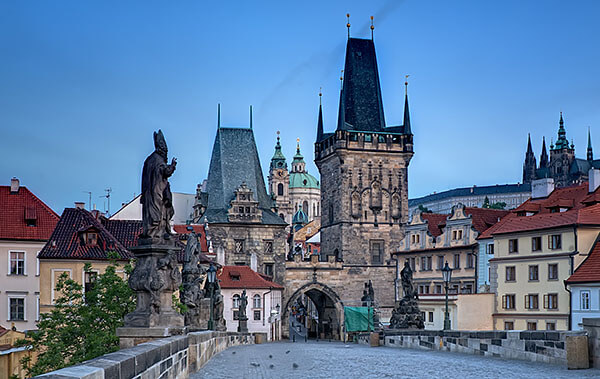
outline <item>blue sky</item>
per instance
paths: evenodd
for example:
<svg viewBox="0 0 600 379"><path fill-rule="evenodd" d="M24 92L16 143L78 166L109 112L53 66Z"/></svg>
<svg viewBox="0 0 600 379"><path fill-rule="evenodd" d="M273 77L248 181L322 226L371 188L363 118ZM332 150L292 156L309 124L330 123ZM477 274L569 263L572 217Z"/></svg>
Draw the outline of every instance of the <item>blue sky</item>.
<svg viewBox="0 0 600 379"><path fill-rule="evenodd" d="M221 103L223 126L248 126L248 106L254 105L254 127L263 169L267 170L278 129L281 133L284 152L290 161L298 137L311 174L319 173L312 161L320 86L323 90L325 130L334 130L337 117L339 90L347 32L345 14L351 13L351 36L368 37L369 16L375 15L375 38L387 125L402 123L404 74L410 74L409 96L416 152L409 169L409 197L414 197L459 186L486 185L520 181L527 136L531 132L535 153L539 156L542 136L556 139L559 110L564 114L568 139L574 138L577 156L585 157L587 126L592 126L592 139L600 143L600 25L597 21L600 3L592 1L307 1L299 2L102 1L0 2L0 136L0 182L6 185L14 175L59 213L75 201L89 201L85 191L91 191L98 208L104 210L103 189L112 187L111 212L139 192L142 162L153 149L152 131L162 128L171 152L180 162L171 182L172 190L191 193L206 176L216 128L217 103Z"/></svg>

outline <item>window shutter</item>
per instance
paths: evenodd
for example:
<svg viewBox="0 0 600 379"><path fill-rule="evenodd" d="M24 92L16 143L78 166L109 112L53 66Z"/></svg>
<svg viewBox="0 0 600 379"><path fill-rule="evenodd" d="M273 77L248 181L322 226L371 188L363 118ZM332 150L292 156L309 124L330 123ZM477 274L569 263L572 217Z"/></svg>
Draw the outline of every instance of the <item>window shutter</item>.
<svg viewBox="0 0 600 379"><path fill-rule="evenodd" d="M544 309L548 309L549 307L549 295L545 294L547 295L544 295Z"/></svg>
<svg viewBox="0 0 600 379"><path fill-rule="evenodd" d="M502 298L502 307L503 309L507 309L507 303L506 305L507 299L506 301L507 295L503 295Z"/></svg>
<svg viewBox="0 0 600 379"><path fill-rule="evenodd" d="M552 244L552 235L549 235L548 238L548 246L551 250L552 249L554 248Z"/></svg>

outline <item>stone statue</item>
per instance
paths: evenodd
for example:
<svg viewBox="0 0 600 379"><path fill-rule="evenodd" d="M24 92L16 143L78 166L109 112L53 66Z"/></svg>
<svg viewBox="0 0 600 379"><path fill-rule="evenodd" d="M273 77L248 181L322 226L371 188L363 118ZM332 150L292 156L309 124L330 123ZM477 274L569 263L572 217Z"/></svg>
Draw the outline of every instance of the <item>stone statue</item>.
<svg viewBox="0 0 600 379"><path fill-rule="evenodd" d="M413 272L409 264L408 259L405 263L404 267L401 271L401 281L403 289L404 298L410 299L414 299L418 298L418 294L414 287L413 282Z"/></svg>
<svg viewBox="0 0 600 379"><path fill-rule="evenodd" d="M246 290L244 289L240 297L239 306L239 311L238 315L240 320L247 320L247 315L246 310L248 302L248 299L246 294Z"/></svg>
<svg viewBox="0 0 600 379"><path fill-rule="evenodd" d="M213 301L214 311L213 317L214 321L215 329L218 331L226 331L227 329L226 325L226 321L223 316L224 306L223 296L221 293L221 289L218 280L214 285Z"/></svg>
<svg viewBox="0 0 600 379"><path fill-rule="evenodd" d="M172 158L171 165L167 164L167 146L162 131L154 132L154 139L155 151L145 160L142 173L142 190L140 200L142 204L142 219L143 231L141 236L141 242L145 244L159 243L167 241L171 239L171 229L170 222L174 214L173 200L168 179L175 171L177 162L175 158Z"/></svg>
<svg viewBox="0 0 600 379"><path fill-rule="evenodd" d="M184 318L173 307L172 296L173 292L179 289L182 279L177 262L177 256L178 248L171 238L170 221L174 213L168 179L175 170L176 162L174 158L171 165L167 165L167 145L160 129L154 136L155 151L145 160L142 173L142 195L141 193L143 231L138 240L138 245L130 249L136 258L135 268L129 278L129 287L137 293L136 310L126 315L124 322L124 329L118 332L119 336L125 336L129 334L128 328L175 328L184 326Z"/></svg>
<svg viewBox="0 0 600 379"><path fill-rule="evenodd" d="M392 314L390 321L390 328L395 329L405 329L409 328L424 329L424 320L417 303L418 295L414 287L412 276L413 272L407 260L405 261L405 265L400 274L404 295L402 299L397 302Z"/></svg>
<svg viewBox="0 0 600 379"><path fill-rule="evenodd" d="M185 325L198 328L202 328L201 321L201 301L204 297L204 290L200 287L205 278L205 271L200 265L200 247L197 234L192 231L188 236L184 257L184 263L182 276L183 280L182 288L180 292L181 302L186 305L188 309L185 314Z"/></svg>

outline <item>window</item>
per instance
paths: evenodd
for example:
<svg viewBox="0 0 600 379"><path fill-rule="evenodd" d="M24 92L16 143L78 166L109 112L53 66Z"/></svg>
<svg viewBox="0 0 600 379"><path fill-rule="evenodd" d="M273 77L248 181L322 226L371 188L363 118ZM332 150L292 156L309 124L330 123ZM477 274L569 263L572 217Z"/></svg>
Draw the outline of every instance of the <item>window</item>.
<svg viewBox="0 0 600 379"><path fill-rule="evenodd" d="M442 270L444 266L444 256L438 256L438 260L437 267L438 270Z"/></svg>
<svg viewBox="0 0 600 379"><path fill-rule="evenodd" d="M385 143L385 136L381 135L379 135L378 138L378 142L381 143Z"/></svg>
<svg viewBox="0 0 600 379"><path fill-rule="evenodd" d="M371 251L372 263L374 264L378 264L382 263L383 255L383 241L378 240L373 242L373 239L370 243L371 247Z"/></svg>
<svg viewBox="0 0 600 379"><path fill-rule="evenodd" d="M537 236L539 237L532 237L532 251L539 251L542 249L541 242L541 237Z"/></svg>
<svg viewBox="0 0 600 379"><path fill-rule="evenodd" d="M273 241L267 240L268 241L264 241L264 243L265 253L269 254L273 253Z"/></svg>
<svg viewBox="0 0 600 379"><path fill-rule="evenodd" d="M518 240L516 239L513 239L509 240L509 253L518 253Z"/></svg>
<svg viewBox="0 0 600 379"><path fill-rule="evenodd" d="M235 252L238 253L242 253L244 250L244 240L235 240Z"/></svg>
<svg viewBox="0 0 600 379"><path fill-rule="evenodd" d="M260 310L256 310L253 312L254 316L254 320L257 321L261 320L261 312Z"/></svg>
<svg viewBox="0 0 600 379"><path fill-rule="evenodd" d="M413 258L407 258L410 267L413 272L416 271L416 258L412 257Z"/></svg>
<svg viewBox="0 0 600 379"><path fill-rule="evenodd" d="M429 319L427 320L432 323L434 322L434 312L428 312Z"/></svg>
<svg viewBox="0 0 600 379"><path fill-rule="evenodd" d="M527 330L533 331L537 330L537 322L527 322Z"/></svg>
<svg viewBox="0 0 600 379"><path fill-rule="evenodd" d="M538 281L539 279L539 274L538 265L530 265L529 268L529 281Z"/></svg>
<svg viewBox="0 0 600 379"><path fill-rule="evenodd" d="M502 308L505 309L515 309L515 295L513 294L502 295Z"/></svg>
<svg viewBox="0 0 600 379"><path fill-rule="evenodd" d="M504 330L514 330L514 322L510 321L505 321L504 324Z"/></svg>
<svg viewBox="0 0 600 379"><path fill-rule="evenodd" d="M536 294L528 294L530 295L525 295L525 308L528 309L539 309L539 296Z"/></svg>
<svg viewBox="0 0 600 379"><path fill-rule="evenodd" d="M492 255L494 254L494 245L493 243L489 243L487 246L487 254Z"/></svg>
<svg viewBox="0 0 600 379"><path fill-rule="evenodd" d="M473 292L473 285L471 284L467 284L463 287L462 292L464 294L472 294Z"/></svg>
<svg viewBox="0 0 600 379"><path fill-rule="evenodd" d="M97 243L97 233L93 232L87 232L86 235L85 244L88 245L96 245Z"/></svg>
<svg viewBox="0 0 600 379"><path fill-rule="evenodd" d="M25 275L25 253L23 252L12 252L11 250L10 255L10 275Z"/></svg>
<svg viewBox="0 0 600 379"><path fill-rule="evenodd" d="M432 269L432 257L430 256L423 256L425 257L421 257L421 271L431 271Z"/></svg>
<svg viewBox="0 0 600 379"><path fill-rule="evenodd" d="M430 289L428 284L426 285L419 285L418 288L419 294L429 294L429 289Z"/></svg>
<svg viewBox="0 0 600 379"><path fill-rule="evenodd" d="M506 281L508 282L512 282L516 281L516 267L514 266L507 266L506 269Z"/></svg>
<svg viewBox="0 0 600 379"><path fill-rule="evenodd" d="M467 254L467 268L471 269L474 268L475 264L475 262L474 255L469 253L470 254Z"/></svg>
<svg viewBox="0 0 600 379"><path fill-rule="evenodd" d="M232 303L232 308L239 308L240 304L240 295L236 294L233 296Z"/></svg>
<svg viewBox="0 0 600 379"><path fill-rule="evenodd" d="M25 321L25 298L9 298L10 318L11 321Z"/></svg>
<svg viewBox="0 0 600 379"><path fill-rule="evenodd" d="M233 310L233 320L239 320L239 311L237 310Z"/></svg>
<svg viewBox="0 0 600 379"><path fill-rule="evenodd" d="M272 263L265 263L264 266L264 274L268 276L273 277L273 270L274 264Z"/></svg>
<svg viewBox="0 0 600 379"><path fill-rule="evenodd" d="M435 293L438 294L442 294L442 285L440 284L436 284L435 287Z"/></svg>
<svg viewBox="0 0 600 379"><path fill-rule="evenodd" d="M558 264L548 264L548 280L558 280Z"/></svg>
<svg viewBox="0 0 600 379"><path fill-rule="evenodd" d="M253 297L253 308L261 308L261 296L259 294L255 294Z"/></svg>
<svg viewBox="0 0 600 379"><path fill-rule="evenodd" d="M283 196L284 194L284 185L281 183L279 183L277 187L277 195L279 196Z"/></svg>
<svg viewBox="0 0 600 379"><path fill-rule="evenodd" d="M581 304L581 310L590 310L590 291L582 291L580 292Z"/></svg>
<svg viewBox="0 0 600 379"><path fill-rule="evenodd" d="M91 291L96 281L98 272L97 274L97 272L90 271L92 272L85 272L84 276L85 278L85 283L84 288L85 292Z"/></svg>
<svg viewBox="0 0 600 379"><path fill-rule="evenodd" d="M544 295L544 308L554 310L558 309L558 294L548 294Z"/></svg>
<svg viewBox="0 0 600 379"><path fill-rule="evenodd" d="M460 269L460 254L455 254L454 257L454 262L453 260L454 265L453 269Z"/></svg>
<svg viewBox="0 0 600 379"><path fill-rule="evenodd" d="M240 266L247 266L247 263L242 261L237 261L233 263L235 264L233 265Z"/></svg>
<svg viewBox="0 0 600 379"><path fill-rule="evenodd" d="M412 244L416 244L420 243L420 234L412 234L411 237Z"/></svg>
<svg viewBox="0 0 600 379"><path fill-rule="evenodd" d="M556 323L554 322L546 322L546 330L556 330Z"/></svg>
<svg viewBox="0 0 600 379"><path fill-rule="evenodd" d="M557 249L561 249L561 235L553 235L549 236L549 245L550 249L556 250Z"/></svg>
<svg viewBox="0 0 600 379"><path fill-rule="evenodd" d="M364 139L365 142L372 142L372 137L374 137L370 134L365 134Z"/></svg>

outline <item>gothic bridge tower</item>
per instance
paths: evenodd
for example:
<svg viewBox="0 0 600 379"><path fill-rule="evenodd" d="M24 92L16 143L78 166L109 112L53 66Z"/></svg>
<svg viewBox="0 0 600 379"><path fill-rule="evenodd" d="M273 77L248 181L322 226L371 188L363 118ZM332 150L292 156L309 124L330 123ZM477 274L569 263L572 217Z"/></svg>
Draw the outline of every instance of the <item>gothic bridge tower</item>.
<svg viewBox="0 0 600 379"><path fill-rule="evenodd" d="M321 255L333 255L345 264L360 265L385 265L392 251L398 247L403 234L401 226L408 221L408 197L407 192L408 166L413 154L413 135L411 130L407 92L405 96L403 125L386 127L374 43L372 39L348 38L337 126L333 133L325 133L323 129L322 109L320 105L315 153L315 161L321 175Z"/></svg>

